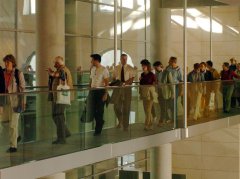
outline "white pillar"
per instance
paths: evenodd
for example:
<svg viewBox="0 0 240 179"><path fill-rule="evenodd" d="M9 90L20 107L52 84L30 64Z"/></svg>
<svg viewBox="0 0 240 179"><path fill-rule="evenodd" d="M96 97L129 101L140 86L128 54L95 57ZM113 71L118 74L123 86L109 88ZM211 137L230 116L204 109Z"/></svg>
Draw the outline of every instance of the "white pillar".
<svg viewBox="0 0 240 179"><path fill-rule="evenodd" d="M53 68L53 61L56 56L61 56L65 58L65 1L61 0L37 0L36 3L36 82L38 86L46 86L48 83L48 75L46 70L49 66ZM51 105L48 101L48 93L42 93L37 95L36 103L37 115L37 119L36 123L37 129L37 139L47 139L52 138L55 133L53 130L55 127L51 119Z"/></svg>
<svg viewBox="0 0 240 179"><path fill-rule="evenodd" d="M171 27L171 10L167 8L160 8L160 6L161 0L151 0L151 15L150 13L151 21L151 58L153 61L160 60L163 64L165 67L168 63L168 60L170 56L171 36L171 31L170 33Z"/></svg>
<svg viewBox="0 0 240 179"><path fill-rule="evenodd" d="M165 144L158 147L152 148L150 152L150 161L151 175L151 179L172 179L172 145L170 144Z"/></svg>
<svg viewBox="0 0 240 179"><path fill-rule="evenodd" d="M65 173L57 173L59 174L55 174L50 176L39 178L40 179L66 179Z"/></svg>
<svg viewBox="0 0 240 179"><path fill-rule="evenodd" d="M65 1L61 0L36 0L36 34L37 38L36 53L36 79L37 85L47 85L48 80L48 75L45 70L49 67L53 67L53 61L54 57L59 56L63 56L65 59Z"/></svg>

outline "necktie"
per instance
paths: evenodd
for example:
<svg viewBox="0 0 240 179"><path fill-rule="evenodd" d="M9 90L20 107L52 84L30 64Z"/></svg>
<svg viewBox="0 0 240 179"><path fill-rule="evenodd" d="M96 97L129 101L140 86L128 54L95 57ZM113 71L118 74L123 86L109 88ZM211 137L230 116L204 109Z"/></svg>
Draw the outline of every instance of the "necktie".
<svg viewBox="0 0 240 179"><path fill-rule="evenodd" d="M121 75L121 82L125 82L124 71L124 66L122 66Z"/></svg>

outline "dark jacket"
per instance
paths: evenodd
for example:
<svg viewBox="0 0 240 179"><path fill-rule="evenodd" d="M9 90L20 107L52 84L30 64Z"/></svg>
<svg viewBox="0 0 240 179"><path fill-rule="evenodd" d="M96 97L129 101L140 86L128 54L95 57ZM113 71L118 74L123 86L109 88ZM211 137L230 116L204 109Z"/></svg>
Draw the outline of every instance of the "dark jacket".
<svg viewBox="0 0 240 179"><path fill-rule="evenodd" d="M5 82L3 70L1 66L0 67L0 93L5 93Z"/></svg>
<svg viewBox="0 0 240 179"><path fill-rule="evenodd" d="M3 93L5 93L5 82L4 73L2 68L0 65L0 94ZM0 106L4 106L6 102L5 103L5 99L6 101L5 96L0 96Z"/></svg>

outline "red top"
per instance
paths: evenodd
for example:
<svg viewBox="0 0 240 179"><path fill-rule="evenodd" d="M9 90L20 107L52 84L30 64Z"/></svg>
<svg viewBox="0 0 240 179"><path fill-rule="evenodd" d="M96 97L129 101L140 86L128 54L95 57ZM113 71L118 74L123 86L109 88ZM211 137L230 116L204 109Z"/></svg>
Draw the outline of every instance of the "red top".
<svg viewBox="0 0 240 179"><path fill-rule="evenodd" d="M240 77L240 76L238 76L235 72L235 71L228 70L226 71L223 70L221 73L221 80L225 81L229 81L227 82L223 82L223 85L230 85L234 84L233 77L234 79L234 77L239 79Z"/></svg>
<svg viewBox="0 0 240 179"><path fill-rule="evenodd" d="M141 74L140 85L153 85L156 81L156 75L155 77L154 73L150 72L146 74L144 73Z"/></svg>
<svg viewBox="0 0 240 179"><path fill-rule="evenodd" d="M7 90L10 84L12 77L12 73L10 73L4 72L5 84L5 86L6 90Z"/></svg>
<svg viewBox="0 0 240 179"><path fill-rule="evenodd" d="M238 78L240 78L234 71L227 70L229 71L222 71L221 74L221 80L233 80L233 77Z"/></svg>

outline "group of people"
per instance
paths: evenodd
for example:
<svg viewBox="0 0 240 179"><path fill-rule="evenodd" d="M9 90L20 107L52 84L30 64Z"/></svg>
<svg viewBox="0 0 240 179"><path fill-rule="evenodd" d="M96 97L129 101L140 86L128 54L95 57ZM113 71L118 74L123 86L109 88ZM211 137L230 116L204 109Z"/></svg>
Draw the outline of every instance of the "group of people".
<svg viewBox="0 0 240 179"><path fill-rule="evenodd" d="M231 109L237 107L237 101L240 106L240 90L239 86L240 74L240 64L237 64L235 58L230 59L230 63L226 62L222 63L222 71L219 73L213 66L213 62L211 61L203 62L194 64L193 69L188 75L188 82L191 82L188 87L188 114L193 116L193 119L197 120L203 114L209 116L210 111L218 108L219 102L217 96L218 92L222 91L223 113L229 113Z"/></svg>
<svg viewBox="0 0 240 179"><path fill-rule="evenodd" d="M123 128L124 131L128 131L131 106L132 91L131 86L137 74L136 68L128 65L128 56L122 53L119 65L114 67L111 80L108 69L101 65L101 55L97 54L91 54L90 87L91 89L88 94L89 110L96 123L95 128L94 136L101 135L104 124L104 109L105 103L109 102L113 104L115 113L118 120L117 128ZM140 78L139 77L140 85L139 90L140 98L143 102L143 106L145 115L145 122L144 131L153 130L154 118L158 118L158 127L166 123L171 123L174 119L177 120L178 112L178 101L183 94L183 77L181 68L178 65L176 57L170 57L168 64L165 68L161 62L157 61L153 63L153 69L150 62L146 59L141 61L142 71ZM231 107L236 107L236 101L240 104L240 84L233 81L240 78L240 64L236 64L235 59L231 59L232 63L223 63L223 69L220 74L214 67L212 61L203 62L194 64L194 69L188 74L187 78L190 83L188 89L188 115L192 114L194 119L198 119L202 113L207 114L211 109L212 100L216 101L216 95L220 88L220 79L222 80L223 108L223 112L229 113ZM57 56L54 60L54 65L55 69L48 68L47 72L49 76L49 91L49 100L52 101L52 117L57 129L57 139L51 144L65 144L67 139L71 134L65 122L65 110L68 105L57 103L57 87L61 84L67 84L71 90L73 87L73 82L70 70L65 66L63 57ZM18 131L19 114L25 109L26 101L22 95L12 95L8 97L0 95L0 112L1 120L5 120L9 121L10 146L7 152L17 152L17 143L19 138ZM25 91L25 82L23 73L17 69L16 60L13 55L8 55L3 58L5 68L0 67L0 93L17 93ZM109 97L108 86L118 86L118 88L114 88L111 96ZM209 84L202 82L211 81Z"/></svg>

